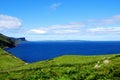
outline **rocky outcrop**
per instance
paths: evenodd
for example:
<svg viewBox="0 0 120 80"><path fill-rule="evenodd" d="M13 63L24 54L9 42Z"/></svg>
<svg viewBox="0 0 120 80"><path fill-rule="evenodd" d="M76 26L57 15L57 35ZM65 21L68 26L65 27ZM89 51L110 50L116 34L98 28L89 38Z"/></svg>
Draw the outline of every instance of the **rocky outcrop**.
<svg viewBox="0 0 120 80"><path fill-rule="evenodd" d="M12 41L16 44L21 43L19 42L28 41L24 38L26 37L17 38L9 37L11 41Z"/></svg>

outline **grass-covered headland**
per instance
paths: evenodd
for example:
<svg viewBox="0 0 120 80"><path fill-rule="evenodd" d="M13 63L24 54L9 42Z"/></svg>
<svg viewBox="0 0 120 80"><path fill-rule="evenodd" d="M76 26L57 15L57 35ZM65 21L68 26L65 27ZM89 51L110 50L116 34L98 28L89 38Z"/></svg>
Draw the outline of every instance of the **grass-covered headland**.
<svg viewBox="0 0 120 80"><path fill-rule="evenodd" d="M40 61L35 63L30 64L26 63L10 54L6 52L1 48L0 49L0 80L120 80L120 54L106 55L93 56L89 56L71 55L65 55L52 59L44 61ZM2 43L2 47L6 47L3 45Z"/></svg>

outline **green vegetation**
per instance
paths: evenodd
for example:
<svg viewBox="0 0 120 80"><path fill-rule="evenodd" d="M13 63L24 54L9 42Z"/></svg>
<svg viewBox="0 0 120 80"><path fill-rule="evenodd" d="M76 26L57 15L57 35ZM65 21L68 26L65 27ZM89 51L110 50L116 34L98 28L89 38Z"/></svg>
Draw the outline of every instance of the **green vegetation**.
<svg viewBox="0 0 120 80"><path fill-rule="evenodd" d="M15 45L15 43L11 40L10 39L10 38L0 33L0 46L1 48L10 47L14 47Z"/></svg>
<svg viewBox="0 0 120 80"><path fill-rule="evenodd" d="M64 56L59 57L46 61L42 61L30 64L27 64L20 67L20 65L18 68L14 68L0 72L0 76L1 80L7 79L10 80L16 79L19 80L23 79L21 80L120 80L120 55L113 55L95 56L84 56L70 55L66 55Z"/></svg>
<svg viewBox="0 0 120 80"><path fill-rule="evenodd" d="M24 65L25 63L25 62L17 58L10 54L9 54L0 48L0 72L2 72L4 70L8 70L12 68L13 68Z"/></svg>
<svg viewBox="0 0 120 80"><path fill-rule="evenodd" d="M0 47L3 48L10 47L14 47L19 43L23 41L27 41L26 40L24 37L20 38L18 38L8 37L0 33Z"/></svg>
<svg viewBox="0 0 120 80"><path fill-rule="evenodd" d="M70 55L66 55L62 56L52 59L44 61L42 61L30 64L26 63L23 61L4 51L2 48L6 47L10 47L11 44L12 46L14 42L11 42L8 37L5 36L0 34L0 71L0 80L120 80L120 54L108 55L92 56L88 56Z"/></svg>
<svg viewBox="0 0 120 80"><path fill-rule="evenodd" d="M25 63L25 62L17 58L3 50L2 48L9 47L14 47L15 43L8 37L0 33L0 72L2 72L4 70L8 70L12 68L13 68L24 65Z"/></svg>

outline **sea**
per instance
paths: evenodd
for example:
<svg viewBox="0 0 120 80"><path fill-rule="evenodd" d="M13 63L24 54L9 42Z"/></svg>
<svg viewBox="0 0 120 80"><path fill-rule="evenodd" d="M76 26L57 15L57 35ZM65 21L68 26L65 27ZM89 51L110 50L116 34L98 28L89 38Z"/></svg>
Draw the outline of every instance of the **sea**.
<svg viewBox="0 0 120 80"><path fill-rule="evenodd" d="M88 55L91 56L95 55L112 54L119 54L120 52L120 41L38 41L34 42L26 41L27 42L22 42L15 47L11 48L4 49L9 52L13 55L19 58L28 63L31 63L39 61L52 59L59 56L66 55L80 55L84 56Z"/></svg>

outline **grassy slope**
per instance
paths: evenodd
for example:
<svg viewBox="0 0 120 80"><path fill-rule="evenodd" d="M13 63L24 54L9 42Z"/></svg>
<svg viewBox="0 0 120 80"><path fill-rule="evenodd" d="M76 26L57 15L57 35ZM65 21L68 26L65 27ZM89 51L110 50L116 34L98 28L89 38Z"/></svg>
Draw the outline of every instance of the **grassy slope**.
<svg viewBox="0 0 120 80"><path fill-rule="evenodd" d="M10 41L8 37L0 33L0 40L6 42L6 43L10 43Z"/></svg>
<svg viewBox="0 0 120 80"><path fill-rule="evenodd" d="M21 60L17 58L10 54L9 54L0 48L0 72L4 70L7 70L15 67L20 66L24 64L26 63Z"/></svg>
<svg viewBox="0 0 120 80"><path fill-rule="evenodd" d="M0 46L1 48L10 47L14 47L15 46L15 42L11 41L10 38L0 33Z"/></svg>
<svg viewBox="0 0 120 80"><path fill-rule="evenodd" d="M31 64L27 64L27 65L16 68L10 69L6 71L0 73L0 78L4 80L4 79L8 79L13 80L11 79L26 80L39 80L37 79L44 80L96 80L100 79L107 80L120 80L120 55L113 55L95 56L80 56L70 55L67 55L63 56L46 61L42 61ZM97 65L99 66L95 68L95 65ZM104 62L107 61L106 63Z"/></svg>

